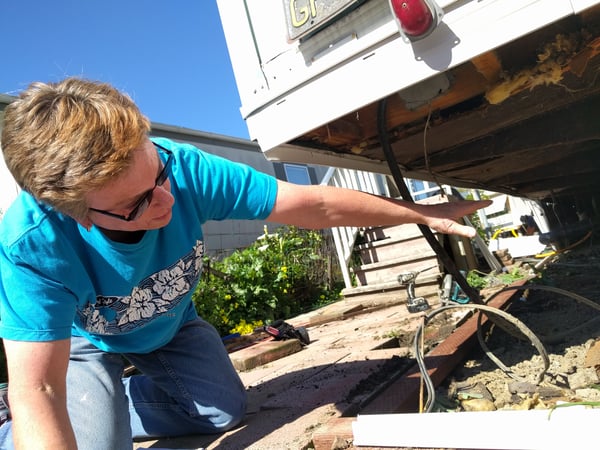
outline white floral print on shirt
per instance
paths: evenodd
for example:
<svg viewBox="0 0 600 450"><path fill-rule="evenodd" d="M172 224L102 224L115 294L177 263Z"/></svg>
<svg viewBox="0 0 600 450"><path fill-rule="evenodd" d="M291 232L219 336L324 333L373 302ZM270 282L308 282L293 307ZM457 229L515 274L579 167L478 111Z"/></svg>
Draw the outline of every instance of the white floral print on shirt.
<svg viewBox="0 0 600 450"><path fill-rule="evenodd" d="M88 303L84 309L78 312L79 318L86 331L94 334L115 335L130 331L159 316L166 314L180 302L196 285L202 270L202 259L204 252L204 246L202 241L198 241L190 253L172 265L153 274L141 281L139 285L134 287L128 296L107 296L97 295L95 303Z"/></svg>

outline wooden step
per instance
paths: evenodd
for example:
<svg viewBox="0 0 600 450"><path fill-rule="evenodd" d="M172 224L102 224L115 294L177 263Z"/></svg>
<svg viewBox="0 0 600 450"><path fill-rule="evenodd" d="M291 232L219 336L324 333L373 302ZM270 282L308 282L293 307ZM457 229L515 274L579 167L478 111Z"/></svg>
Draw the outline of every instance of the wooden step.
<svg viewBox="0 0 600 450"><path fill-rule="evenodd" d="M403 240L408 239L412 239L416 237L423 236L421 231L416 224L402 224L402 225L375 227L370 227L363 229L361 233L362 237L365 242L374 242L389 239L398 239Z"/></svg>
<svg viewBox="0 0 600 450"><path fill-rule="evenodd" d="M411 238L389 238L377 241L369 242L355 246L355 249L358 251L362 264L367 264L381 262L390 259L394 259L405 255L416 254L420 256L427 252L431 253L431 256L435 254L428 242L423 236L415 236ZM436 237L442 244L444 239L444 235L437 235Z"/></svg>
<svg viewBox="0 0 600 450"><path fill-rule="evenodd" d="M386 283L397 284L398 276L405 273L429 269L428 274L441 277L443 269L438 256L432 248L419 227L415 224L404 224L392 226L371 227L361 230L361 238L355 246L355 251L360 259L360 264L351 269L359 288L373 285L380 286ZM469 239L446 235L434 232L434 235L442 247L446 248L459 269L467 271L476 267L476 260ZM439 203L452 200L447 197L434 196L418 203Z"/></svg>
<svg viewBox="0 0 600 450"><path fill-rule="evenodd" d="M441 268L436 254L429 249L421 252L411 252L409 255L374 263L364 265L351 269L355 275L358 285L363 286L373 284L377 284L397 280L398 276L407 272L419 271L431 268L427 271L433 274L439 274Z"/></svg>
<svg viewBox="0 0 600 450"><path fill-rule="evenodd" d="M406 285L399 282L397 278L379 283L374 283L370 285L361 286L357 286L350 288L346 288L341 291L342 296L349 299L358 296L367 296L372 294L376 295L382 293L401 290L402 291L406 290ZM441 286L442 274L432 269L432 270L418 274L416 281L416 286L429 285Z"/></svg>
<svg viewBox="0 0 600 450"><path fill-rule="evenodd" d="M367 285L344 289L341 293L343 297L349 300L355 301L355 299L360 299L366 302L370 301L371 299L388 298L391 303L403 303L407 301L408 297L406 284L399 283L397 279L393 279L385 282L375 283ZM432 271L418 275L415 285L415 296L429 298L434 297L438 298L442 279L441 274L432 270Z"/></svg>

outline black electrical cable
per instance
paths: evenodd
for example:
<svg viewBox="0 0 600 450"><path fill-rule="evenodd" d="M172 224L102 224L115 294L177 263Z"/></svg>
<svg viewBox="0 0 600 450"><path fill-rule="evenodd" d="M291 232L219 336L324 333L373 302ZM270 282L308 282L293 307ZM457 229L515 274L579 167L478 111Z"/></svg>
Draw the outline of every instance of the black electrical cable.
<svg viewBox="0 0 600 450"><path fill-rule="evenodd" d="M387 110L387 99L383 98L379 103L377 120L378 126L378 131L380 142L393 178L400 192L402 199L409 202L414 202L399 167L390 145L386 122ZM418 227L430 246L440 259L447 272L451 274L453 278L473 303L479 304L483 303L478 291L467 283L466 279L460 272L453 261L428 227L418 223Z"/></svg>

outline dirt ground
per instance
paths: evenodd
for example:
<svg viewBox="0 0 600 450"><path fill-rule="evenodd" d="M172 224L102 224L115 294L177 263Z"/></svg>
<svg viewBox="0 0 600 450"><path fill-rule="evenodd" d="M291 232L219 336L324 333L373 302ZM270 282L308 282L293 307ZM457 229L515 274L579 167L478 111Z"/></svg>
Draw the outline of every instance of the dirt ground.
<svg viewBox="0 0 600 450"><path fill-rule="evenodd" d="M309 327L312 342L300 351L240 374L248 390L250 405L247 419L241 427L219 436L198 436L138 443L136 448L235 449L243 448L257 450L313 448L314 436L327 427L332 419L352 419L382 395L385 389L414 363L413 352L414 332L424 313L408 314L403 300L391 294L388 299L379 294L372 307L363 299L357 300L364 311ZM600 267L600 247L586 245L553 258L535 281L537 285L566 291L569 295L538 289L522 292L524 299L514 302L506 312L522 321L542 343L541 352L548 355L548 367L545 371L539 348L526 339L519 339L503 330L498 322L492 329L483 328L489 350L514 372L515 379L496 366L476 343L469 355L436 390L436 410L475 410L548 408L558 401L600 401L596 384L600 384L596 366L600 366L600 351L593 345L600 334L600 292L597 271ZM435 347L456 330L466 313L453 309L435 316L423 334L426 351ZM336 315L333 310L356 312L357 304L347 300L315 313L317 318ZM335 448L352 448L351 437L346 435ZM432 311L439 307L433 296L430 300ZM591 305L581 304L581 298L575 295L583 296ZM484 301L492 295L483 290ZM300 324L308 322L306 318L297 318ZM544 378L538 383L541 372Z"/></svg>
<svg viewBox="0 0 600 450"><path fill-rule="evenodd" d="M533 281L539 287L518 292L523 295L520 300L513 303L506 312L518 319L540 340L537 344L518 331L523 326L502 327L502 323L496 323L482 333L487 351L496 357L507 367L503 370L486 355L484 347L477 345L471 354L437 390L436 397L438 408L457 411L550 408L558 402L600 402L600 278L598 274L600 267L600 246L588 243L580 248L554 256ZM544 354L547 355L547 369L544 374Z"/></svg>

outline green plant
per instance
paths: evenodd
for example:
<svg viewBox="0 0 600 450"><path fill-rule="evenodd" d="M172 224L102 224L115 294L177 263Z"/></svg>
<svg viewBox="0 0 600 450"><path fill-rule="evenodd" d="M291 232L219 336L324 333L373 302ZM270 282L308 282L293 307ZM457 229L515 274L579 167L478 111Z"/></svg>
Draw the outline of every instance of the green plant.
<svg viewBox="0 0 600 450"><path fill-rule="evenodd" d="M481 275L478 271L472 270L467 273L466 280L469 285L474 288L479 290L480 289L487 287L488 283L488 279L485 274Z"/></svg>
<svg viewBox="0 0 600 450"><path fill-rule="evenodd" d="M221 261L205 260L205 272L193 296L194 305L200 316L214 325L221 334L250 332L253 328L277 319L285 319L338 299L341 287L332 280L332 263L322 232L298 229L294 227L278 229L275 233L269 233L265 226L265 233L255 243L244 249L235 252Z"/></svg>
<svg viewBox="0 0 600 450"><path fill-rule="evenodd" d="M524 270L518 267L514 267L508 272L497 274L485 274L476 270L472 270L467 273L466 280L469 285L477 289L481 289L498 285L503 284L509 285L516 281L524 278L528 276Z"/></svg>

